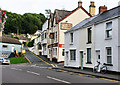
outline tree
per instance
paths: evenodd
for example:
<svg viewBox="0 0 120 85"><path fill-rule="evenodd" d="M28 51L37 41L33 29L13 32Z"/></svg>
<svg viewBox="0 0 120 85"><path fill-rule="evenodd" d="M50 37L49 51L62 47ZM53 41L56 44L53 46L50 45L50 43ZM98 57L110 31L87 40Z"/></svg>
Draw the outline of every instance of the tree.
<svg viewBox="0 0 120 85"><path fill-rule="evenodd" d="M7 15L7 16L4 32L5 34L12 33L21 34L25 34L30 33L28 34L33 34L38 30L42 30L42 26L46 19L44 15L40 13L41 14L31 13L26 13L22 15L6 11L5 11Z"/></svg>

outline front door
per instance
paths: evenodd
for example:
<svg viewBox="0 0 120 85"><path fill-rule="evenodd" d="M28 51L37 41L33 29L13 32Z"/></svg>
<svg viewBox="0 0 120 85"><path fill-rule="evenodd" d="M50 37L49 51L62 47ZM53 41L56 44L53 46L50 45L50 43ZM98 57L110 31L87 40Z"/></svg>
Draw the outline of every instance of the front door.
<svg viewBox="0 0 120 85"><path fill-rule="evenodd" d="M96 50L96 58L97 56L96 61L100 61L100 50Z"/></svg>
<svg viewBox="0 0 120 85"><path fill-rule="evenodd" d="M80 61L81 66L81 70L83 70L83 51L80 51L80 59L81 63Z"/></svg>

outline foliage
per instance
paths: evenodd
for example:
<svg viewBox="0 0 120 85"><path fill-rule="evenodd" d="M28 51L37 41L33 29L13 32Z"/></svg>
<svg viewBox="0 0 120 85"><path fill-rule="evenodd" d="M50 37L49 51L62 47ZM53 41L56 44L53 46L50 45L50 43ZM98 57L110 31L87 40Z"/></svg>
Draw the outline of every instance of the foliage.
<svg viewBox="0 0 120 85"><path fill-rule="evenodd" d="M27 45L29 47L33 47L34 45L34 40L30 41Z"/></svg>
<svg viewBox="0 0 120 85"><path fill-rule="evenodd" d="M36 32L37 30L41 30L42 28L42 26L46 19L44 15L40 13L41 14L30 13L26 13L22 15L6 11L5 11L7 15L6 24L5 22L5 27L4 31L6 34L11 33L28 34L26 33L32 34Z"/></svg>
<svg viewBox="0 0 120 85"><path fill-rule="evenodd" d="M12 38L15 36L11 35L11 39Z"/></svg>
<svg viewBox="0 0 120 85"><path fill-rule="evenodd" d="M14 38L19 40L19 37L14 37Z"/></svg>
<svg viewBox="0 0 120 85"><path fill-rule="evenodd" d="M10 58L10 63L12 64L16 64L25 63L29 62L24 58L26 57L13 57L15 58Z"/></svg>

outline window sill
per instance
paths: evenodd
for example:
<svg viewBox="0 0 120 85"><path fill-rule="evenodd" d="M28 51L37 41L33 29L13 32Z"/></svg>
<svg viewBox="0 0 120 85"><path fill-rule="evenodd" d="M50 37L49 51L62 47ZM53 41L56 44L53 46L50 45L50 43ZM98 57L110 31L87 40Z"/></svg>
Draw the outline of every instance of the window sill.
<svg viewBox="0 0 120 85"><path fill-rule="evenodd" d="M92 42L88 42L85 44L92 44Z"/></svg>
<svg viewBox="0 0 120 85"><path fill-rule="evenodd" d="M70 45L73 45L73 43L70 43Z"/></svg>
<svg viewBox="0 0 120 85"><path fill-rule="evenodd" d="M105 40L111 40L113 38L105 38Z"/></svg>
<svg viewBox="0 0 120 85"><path fill-rule="evenodd" d="M109 64L105 63L103 65L109 66L113 66L113 64Z"/></svg>
<svg viewBox="0 0 120 85"><path fill-rule="evenodd" d="M87 62L86 64L93 64L91 62Z"/></svg>
<svg viewBox="0 0 120 85"><path fill-rule="evenodd" d="M70 62L76 62L76 60L70 60Z"/></svg>

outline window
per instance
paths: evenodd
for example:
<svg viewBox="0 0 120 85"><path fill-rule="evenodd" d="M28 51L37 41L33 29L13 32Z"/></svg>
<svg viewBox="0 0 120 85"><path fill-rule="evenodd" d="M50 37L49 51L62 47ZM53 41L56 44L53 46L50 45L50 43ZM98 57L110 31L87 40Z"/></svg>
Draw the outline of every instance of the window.
<svg viewBox="0 0 120 85"><path fill-rule="evenodd" d="M42 50L42 48L41 44L38 44L38 50Z"/></svg>
<svg viewBox="0 0 120 85"><path fill-rule="evenodd" d="M46 32L45 34L45 39L46 37Z"/></svg>
<svg viewBox="0 0 120 85"><path fill-rule="evenodd" d="M91 28L88 28L88 43L92 43L92 32Z"/></svg>
<svg viewBox="0 0 120 85"><path fill-rule="evenodd" d="M112 22L110 22L106 24L106 38L112 38Z"/></svg>
<svg viewBox="0 0 120 85"><path fill-rule="evenodd" d="M91 48L87 48L87 63L90 64L91 64Z"/></svg>
<svg viewBox="0 0 120 85"><path fill-rule="evenodd" d="M70 60L76 60L76 50L70 50Z"/></svg>
<svg viewBox="0 0 120 85"><path fill-rule="evenodd" d="M57 42L57 31L56 33L56 36L55 37Z"/></svg>
<svg viewBox="0 0 120 85"><path fill-rule="evenodd" d="M107 62L108 64L112 64L112 52L111 47L108 47L106 48L107 52Z"/></svg>
<svg viewBox="0 0 120 85"><path fill-rule="evenodd" d="M57 48L55 48L55 55L57 55Z"/></svg>
<svg viewBox="0 0 120 85"><path fill-rule="evenodd" d="M73 42L73 33L70 33L71 41L72 44Z"/></svg>
<svg viewBox="0 0 120 85"><path fill-rule="evenodd" d="M62 52L62 56L65 56L65 49L63 49Z"/></svg>
<svg viewBox="0 0 120 85"><path fill-rule="evenodd" d="M3 45L3 48L8 48L8 45Z"/></svg>

